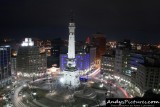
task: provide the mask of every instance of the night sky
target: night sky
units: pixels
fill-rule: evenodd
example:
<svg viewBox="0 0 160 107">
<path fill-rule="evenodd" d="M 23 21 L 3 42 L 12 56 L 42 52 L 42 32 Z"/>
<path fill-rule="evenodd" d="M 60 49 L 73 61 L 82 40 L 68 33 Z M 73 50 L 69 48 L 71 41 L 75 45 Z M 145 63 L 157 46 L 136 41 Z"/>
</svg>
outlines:
<svg viewBox="0 0 160 107">
<path fill-rule="evenodd" d="M 28 36 L 52 39 L 54 38 L 61 37 L 67 39 L 68 37 L 68 26 L 70 11 L 73 10 L 76 24 L 76 40 L 84 40 L 88 36 L 90 36 L 96 32 L 100 32 L 105 34 L 107 40 L 117 40 L 130 39 L 133 41 L 145 42 L 154 43 L 158 43 L 160 40 L 160 4 L 159 0 L 0 0 L 0 38 L 4 37 L 21 38 Z"/>
</svg>

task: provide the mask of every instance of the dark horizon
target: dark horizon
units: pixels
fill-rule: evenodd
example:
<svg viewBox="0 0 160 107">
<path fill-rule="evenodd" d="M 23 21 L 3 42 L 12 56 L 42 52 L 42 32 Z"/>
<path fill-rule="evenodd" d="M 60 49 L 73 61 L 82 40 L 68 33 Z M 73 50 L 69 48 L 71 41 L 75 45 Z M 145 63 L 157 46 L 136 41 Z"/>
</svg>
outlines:
<svg viewBox="0 0 160 107">
<path fill-rule="evenodd" d="M 80 40 L 84 41 L 87 37 L 98 32 L 105 34 L 107 40 L 115 40 L 120 41 L 124 39 L 129 39 L 135 42 L 155 43 L 159 43 L 160 37 L 160 16 L 160 12 L 159 1 L 153 1 L 151 2 L 139 0 L 140 1 L 130 1 L 126 0 L 122 1 L 117 0 L 113 1 L 101 0 L 102 1 L 90 0 L 69 0 L 65 1 L 59 0 L 51 1 L 53 0 L 22 0 L 24 1 L 17 0 L 11 1 L 13 0 L 0 0 L 0 38 L 8 37 L 13 38 L 23 38 L 29 35 L 32 37 L 36 37 L 45 39 L 52 39 L 60 37 L 61 38 L 68 39 L 68 27 L 70 11 L 72 10 L 75 14 L 76 32 L 76 40 Z"/>
</svg>

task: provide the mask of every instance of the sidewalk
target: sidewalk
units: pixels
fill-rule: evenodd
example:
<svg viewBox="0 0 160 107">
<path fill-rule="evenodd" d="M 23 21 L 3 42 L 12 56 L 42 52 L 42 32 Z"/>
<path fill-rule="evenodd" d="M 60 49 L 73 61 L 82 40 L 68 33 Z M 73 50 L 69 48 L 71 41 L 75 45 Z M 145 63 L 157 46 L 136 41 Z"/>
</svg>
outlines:
<svg viewBox="0 0 160 107">
<path fill-rule="evenodd" d="M 129 94 L 130 98 L 132 94 L 132 97 L 139 96 L 139 93 L 133 88 L 129 86 L 123 85 L 125 84 L 120 83 L 117 81 L 116 80 L 116 85 L 120 87 L 121 87 L 125 88 L 123 89 L 127 91 L 126 92 Z M 132 90 L 133 90 L 133 91 L 132 92 Z"/>
</svg>

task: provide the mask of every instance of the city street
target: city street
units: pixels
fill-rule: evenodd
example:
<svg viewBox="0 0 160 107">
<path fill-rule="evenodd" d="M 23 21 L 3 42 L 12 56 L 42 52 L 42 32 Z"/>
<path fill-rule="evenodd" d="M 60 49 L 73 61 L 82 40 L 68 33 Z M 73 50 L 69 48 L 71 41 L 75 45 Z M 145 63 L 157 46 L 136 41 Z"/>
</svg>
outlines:
<svg viewBox="0 0 160 107">
<path fill-rule="evenodd" d="M 24 79 L 22 80 L 18 80 L 16 84 L 17 87 L 13 90 L 14 92 L 12 96 L 11 94 L 12 98 L 11 96 L 11 101 L 12 101 L 14 106 L 17 107 L 29 107 L 27 105 L 23 103 L 23 92 L 22 95 L 19 94 L 24 87 L 27 86 L 27 82 L 29 82 L 29 80 L 28 79 Z"/>
<path fill-rule="evenodd" d="M 96 71 L 90 74 L 89 75 L 89 79 L 93 80 L 94 78 L 96 82 L 97 81 L 98 82 L 99 81 L 105 84 L 106 84 L 107 88 L 108 89 L 109 89 L 109 85 L 107 83 L 113 84 L 111 85 L 114 86 L 115 85 L 117 87 L 113 87 L 112 88 L 114 91 L 115 89 L 116 88 L 117 92 L 117 94 L 120 96 L 117 98 L 130 98 L 127 92 L 125 92 L 127 91 L 122 88 L 117 84 L 111 83 L 111 81 L 108 82 L 108 81 L 101 78 L 100 79 L 96 77 L 99 77 L 97 76 L 102 77 L 98 75 L 100 75 L 100 68 L 96 69 L 98 70 L 94 70 Z"/>
<path fill-rule="evenodd" d="M 99 83 L 100 86 L 100 88 L 102 83 L 103 85 L 102 87 L 106 88 L 106 90 L 94 89 L 96 93 L 102 94 L 103 95 L 101 99 L 103 99 L 103 100 L 99 102 L 101 103 L 105 103 L 102 101 L 104 100 L 103 96 L 104 96 L 107 90 L 108 90 L 107 95 L 106 97 L 121 98 L 130 98 L 128 94 L 125 90 L 126 89 L 120 88 L 122 87 L 116 84 L 118 83 L 111 83 L 111 81 L 108 82 L 107 80 L 101 78 L 100 69 L 96 69 L 94 72 L 88 73 L 88 77 L 89 81 L 91 80 L 96 83 Z M 22 89 L 23 87 L 24 89 L 24 85 L 27 85 L 27 82 L 28 80 L 19 80 L 17 83 L 17 88 L 15 88 L 14 95 L 12 95 L 12 101 L 15 106 L 16 107 L 28 107 L 30 106 L 37 107 L 41 105 L 48 105 L 46 104 L 52 105 L 54 104 L 59 105 L 59 104 L 53 101 L 49 100 L 48 100 L 45 98 L 44 98 L 40 100 L 33 100 L 33 102 L 29 102 L 25 103 L 24 104 L 22 95 L 20 96 L 18 96 L 18 94 Z M 28 83 L 32 85 L 31 87 L 38 87 L 42 89 L 49 90 L 51 89 L 51 84 L 53 87 L 53 84 L 56 85 L 58 84 L 52 83 L 52 85 L 49 81 L 48 83 L 48 77 L 44 78 L 41 78 L 34 81 L 30 80 Z M 51 78 L 50 78 L 51 80 L 53 79 Z M 51 107 L 53 106 L 48 106 Z M 27 102 L 27 99 L 26 100 Z"/>
</svg>

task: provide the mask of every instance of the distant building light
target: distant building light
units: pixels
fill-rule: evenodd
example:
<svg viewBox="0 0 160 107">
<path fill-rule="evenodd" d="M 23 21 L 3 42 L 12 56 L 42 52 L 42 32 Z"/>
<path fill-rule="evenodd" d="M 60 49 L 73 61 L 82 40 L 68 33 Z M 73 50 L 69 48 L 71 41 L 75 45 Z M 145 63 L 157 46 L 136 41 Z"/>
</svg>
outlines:
<svg viewBox="0 0 160 107">
<path fill-rule="evenodd" d="M 11 47 L 8 45 L 4 46 L 7 47 Z"/>
<path fill-rule="evenodd" d="M 22 96 L 23 98 L 27 96 L 25 95 Z"/>
<path fill-rule="evenodd" d="M 135 67 L 131 67 L 131 69 L 136 70 L 138 69 Z"/>
<path fill-rule="evenodd" d="M 0 50 L 8 50 L 5 48 L 0 48 Z"/>
</svg>

